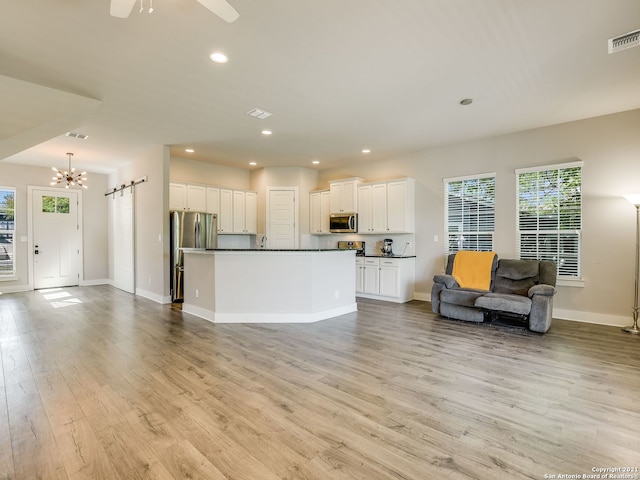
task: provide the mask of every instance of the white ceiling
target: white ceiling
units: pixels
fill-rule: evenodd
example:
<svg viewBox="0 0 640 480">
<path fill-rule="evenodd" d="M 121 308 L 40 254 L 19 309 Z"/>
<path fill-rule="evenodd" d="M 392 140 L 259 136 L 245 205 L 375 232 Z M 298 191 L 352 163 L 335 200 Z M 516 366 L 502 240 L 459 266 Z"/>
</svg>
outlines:
<svg viewBox="0 0 640 480">
<path fill-rule="evenodd" d="M 154 14 L 139 14 L 137 4 L 128 20 L 109 16 L 109 0 L 21 0 L 3 2 L 0 29 L 0 154 L 8 162 L 50 166 L 65 164 L 67 151 L 74 152 L 74 164 L 93 172 L 107 172 L 129 161 L 151 145 L 171 145 L 173 155 L 244 168 L 271 166 L 309 166 L 317 158 L 320 170 L 346 162 L 385 158 L 442 144 L 502 134 L 626 110 L 640 108 L 640 47 L 608 56 L 606 39 L 640 28 L 640 1 L 628 0 L 229 0 L 241 17 L 229 25 L 194 0 L 154 0 Z M 209 53 L 222 50 L 231 58 L 225 66 L 210 62 Z M 269 119 L 257 120 L 245 114 L 255 106 L 273 113 Z M 63 136 L 70 129 L 90 136 L 84 141 Z M 274 131 L 270 138 L 259 134 L 265 127 Z M 469 106 L 458 105 L 467 96 L 475 101 Z M 197 153 L 185 154 L 184 147 L 193 147 Z M 373 151 L 366 156 L 359 152 L 365 147 Z"/>
</svg>

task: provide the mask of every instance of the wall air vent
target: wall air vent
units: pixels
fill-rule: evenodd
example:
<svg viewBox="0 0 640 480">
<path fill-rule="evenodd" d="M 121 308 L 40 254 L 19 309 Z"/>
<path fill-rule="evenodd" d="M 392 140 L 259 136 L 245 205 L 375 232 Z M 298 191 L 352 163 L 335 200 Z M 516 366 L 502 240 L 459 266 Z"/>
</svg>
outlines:
<svg viewBox="0 0 640 480">
<path fill-rule="evenodd" d="M 620 51 L 625 50 L 629 48 L 636 47 L 640 45 L 640 29 L 609 39 L 608 42 L 608 50 L 609 54 L 616 53 Z"/>
<path fill-rule="evenodd" d="M 88 138 L 88 135 L 83 134 L 75 132 L 68 132 L 67 131 L 66 136 L 74 138 L 82 139 L 83 140 Z"/>
<path fill-rule="evenodd" d="M 272 113 L 256 108 L 253 109 L 246 113 L 253 117 L 260 119 L 265 119 L 273 115 L 272 114 Z"/>
</svg>

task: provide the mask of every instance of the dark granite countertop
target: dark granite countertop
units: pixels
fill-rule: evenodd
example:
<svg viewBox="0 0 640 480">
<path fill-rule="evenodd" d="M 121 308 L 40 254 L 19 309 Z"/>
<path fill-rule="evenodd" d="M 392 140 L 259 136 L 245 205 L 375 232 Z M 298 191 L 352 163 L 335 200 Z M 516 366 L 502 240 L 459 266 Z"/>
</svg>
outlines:
<svg viewBox="0 0 640 480">
<path fill-rule="evenodd" d="M 369 258 L 416 258 L 416 256 L 414 255 L 380 255 L 382 254 L 376 255 L 370 254 L 366 254 L 362 257 Z"/>
<path fill-rule="evenodd" d="M 348 251 L 334 248 L 312 249 L 278 249 L 266 248 L 262 249 L 256 248 L 217 248 L 213 249 L 205 249 L 208 251 L 231 252 L 327 252 Z"/>
</svg>

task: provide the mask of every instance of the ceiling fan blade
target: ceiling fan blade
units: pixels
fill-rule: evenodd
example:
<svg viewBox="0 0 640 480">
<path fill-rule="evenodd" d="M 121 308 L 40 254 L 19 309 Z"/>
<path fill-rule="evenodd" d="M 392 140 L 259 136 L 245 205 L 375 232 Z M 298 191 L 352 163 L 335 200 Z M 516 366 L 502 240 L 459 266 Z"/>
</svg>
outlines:
<svg viewBox="0 0 640 480">
<path fill-rule="evenodd" d="M 136 1 L 137 0 L 111 0 L 110 13 L 112 16 L 120 18 L 126 18 L 129 16 Z"/>
<path fill-rule="evenodd" d="M 239 13 L 225 0 L 196 0 L 200 3 L 205 7 L 224 20 L 229 23 L 233 22 L 239 17 Z"/>
</svg>

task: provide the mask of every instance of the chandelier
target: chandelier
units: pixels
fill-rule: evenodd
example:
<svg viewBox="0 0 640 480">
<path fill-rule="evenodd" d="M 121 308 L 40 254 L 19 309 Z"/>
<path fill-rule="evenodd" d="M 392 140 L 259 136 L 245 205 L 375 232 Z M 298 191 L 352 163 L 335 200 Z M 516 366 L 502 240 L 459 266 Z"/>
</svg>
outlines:
<svg viewBox="0 0 640 480">
<path fill-rule="evenodd" d="M 53 181 L 49 184 L 53 186 L 66 182 L 65 187 L 67 189 L 74 186 L 78 186 L 87 189 L 88 187 L 82 183 L 87 180 L 85 170 L 81 173 L 76 173 L 74 168 L 71 167 L 71 158 L 73 155 L 73 153 L 67 153 L 68 157 L 68 170 L 62 171 L 56 168 L 57 167 L 52 167 L 52 170 L 56 172 L 56 176 L 52 177 Z"/>
</svg>

